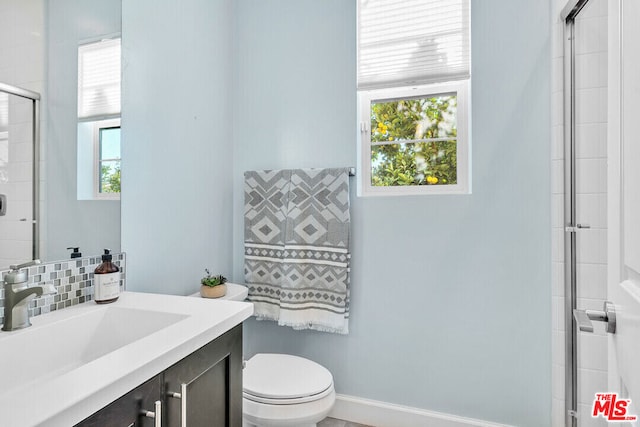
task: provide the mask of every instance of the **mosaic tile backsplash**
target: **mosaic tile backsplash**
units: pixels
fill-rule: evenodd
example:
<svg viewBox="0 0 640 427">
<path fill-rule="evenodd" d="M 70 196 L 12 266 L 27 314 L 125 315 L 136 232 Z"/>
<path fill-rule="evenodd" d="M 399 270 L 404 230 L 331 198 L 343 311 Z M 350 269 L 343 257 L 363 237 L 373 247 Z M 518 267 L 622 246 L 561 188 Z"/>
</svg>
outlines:
<svg viewBox="0 0 640 427">
<path fill-rule="evenodd" d="M 33 286 L 51 284 L 55 286 L 57 294 L 36 297 L 30 302 L 28 310 L 31 317 L 83 303 L 92 300 L 94 293 L 93 280 L 95 268 L 101 263 L 101 256 L 72 259 L 28 267 L 29 276 L 28 285 Z M 114 253 L 112 262 L 120 268 L 120 288 L 123 292 L 125 288 L 125 265 L 126 257 L 125 253 Z M 0 288 L 0 324 L 4 322 L 4 282 Z M 1 270 L 0 275 L 3 279 L 8 270 Z"/>
</svg>

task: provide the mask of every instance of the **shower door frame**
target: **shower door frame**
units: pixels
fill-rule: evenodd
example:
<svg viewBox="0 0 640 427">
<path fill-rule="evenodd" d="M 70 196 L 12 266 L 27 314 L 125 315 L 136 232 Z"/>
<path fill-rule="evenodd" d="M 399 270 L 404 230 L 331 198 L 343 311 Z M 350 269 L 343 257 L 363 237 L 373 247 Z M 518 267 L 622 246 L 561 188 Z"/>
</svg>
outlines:
<svg viewBox="0 0 640 427">
<path fill-rule="evenodd" d="M 32 138 L 33 142 L 32 169 L 32 246 L 32 259 L 39 259 L 40 255 L 40 122 L 40 104 L 41 96 L 39 93 L 0 82 L 0 92 L 24 98 L 32 101 Z"/>
<path fill-rule="evenodd" d="M 578 364 L 577 357 L 578 347 L 577 324 L 574 318 L 573 313 L 577 306 L 577 233 L 582 227 L 577 222 L 576 207 L 577 203 L 576 190 L 576 130 L 575 97 L 576 93 L 575 76 L 575 20 L 579 13 L 587 4 L 590 0 L 569 0 L 561 12 L 561 16 L 563 23 L 564 84 L 563 95 L 564 119 L 564 309 L 565 345 L 565 427 L 577 427 L 578 407 Z"/>
</svg>

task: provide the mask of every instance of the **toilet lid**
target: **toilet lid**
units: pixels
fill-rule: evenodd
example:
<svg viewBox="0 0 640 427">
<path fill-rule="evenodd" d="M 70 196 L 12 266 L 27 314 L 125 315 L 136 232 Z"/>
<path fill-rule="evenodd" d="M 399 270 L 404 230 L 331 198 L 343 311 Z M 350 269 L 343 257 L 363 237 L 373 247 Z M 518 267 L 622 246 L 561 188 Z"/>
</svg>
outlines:
<svg viewBox="0 0 640 427">
<path fill-rule="evenodd" d="M 280 354 L 257 354 L 247 361 L 243 374 L 243 391 L 253 396 L 272 399 L 294 399 L 319 394 L 331 387 L 333 383 L 332 375 L 326 368 L 310 360 L 296 356 Z"/>
</svg>

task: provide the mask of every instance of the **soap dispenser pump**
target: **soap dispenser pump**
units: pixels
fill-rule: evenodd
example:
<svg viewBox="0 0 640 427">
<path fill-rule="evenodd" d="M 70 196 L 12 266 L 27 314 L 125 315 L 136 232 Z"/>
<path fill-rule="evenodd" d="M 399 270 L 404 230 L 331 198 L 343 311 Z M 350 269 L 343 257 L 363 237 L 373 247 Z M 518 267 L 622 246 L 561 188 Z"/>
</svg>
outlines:
<svg viewBox="0 0 640 427">
<path fill-rule="evenodd" d="M 67 247 L 68 250 L 72 250 L 72 252 L 70 255 L 70 257 L 71 259 L 80 258 L 82 255 L 79 250 L 79 247 Z"/>
<path fill-rule="evenodd" d="M 111 303 L 118 299 L 120 290 L 120 272 L 119 267 L 112 263 L 112 256 L 109 249 L 105 249 L 102 258 L 102 263 L 95 268 L 94 275 L 94 299 L 96 303 L 101 304 Z"/>
</svg>

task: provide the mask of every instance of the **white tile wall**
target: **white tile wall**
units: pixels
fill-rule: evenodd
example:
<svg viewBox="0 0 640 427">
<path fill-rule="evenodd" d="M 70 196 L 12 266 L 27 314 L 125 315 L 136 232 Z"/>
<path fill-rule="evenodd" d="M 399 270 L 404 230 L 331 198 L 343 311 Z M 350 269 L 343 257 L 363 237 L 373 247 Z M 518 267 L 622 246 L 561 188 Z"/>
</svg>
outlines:
<svg viewBox="0 0 640 427">
<path fill-rule="evenodd" d="M 577 244 L 577 255 L 578 265 L 583 263 L 594 264 L 606 264 L 607 256 L 606 250 L 607 246 L 607 229 L 589 229 L 587 230 L 583 230 L 578 233 Z M 581 283 L 578 287 L 578 294 L 580 294 Z M 600 284 L 604 287 L 606 283 Z"/>
<path fill-rule="evenodd" d="M 575 27 L 576 51 L 577 55 L 599 52 L 606 52 L 607 48 L 607 21 L 606 10 L 602 16 L 588 17 L 581 14 L 576 21 L 581 23 Z M 588 9 L 593 5 L 587 5 L 584 9 Z"/>
<path fill-rule="evenodd" d="M 552 262 L 552 276 L 553 288 L 552 295 L 557 296 L 564 297 L 564 262 Z M 555 235 L 552 239 L 556 239 Z"/>
<path fill-rule="evenodd" d="M 578 290 L 578 297 L 585 299 L 590 299 L 602 301 L 606 298 L 606 287 L 602 285 L 607 281 L 607 265 L 599 264 L 579 263 L 577 267 L 577 280 L 581 287 Z"/>
<path fill-rule="evenodd" d="M 606 184 L 607 170 L 607 162 L 606 158 L 590 158 L 586 159 L 576 159 L 576 181 L 577 193 L 580 194 L 591 193 L 602 194 L 606 193 L 607 183 Z"/>
<path fill-rule="evenodd" d="M 564 426 L 564 397 L 561 399 L 553 397 L 552 402 L 552 426 L 556 427 L 560 427 Z"/>
<path fill-rule="evenodd" d="M 589 224 L 594 229 L 605 229 L 607 225 L 607 197 L 606 193 L 577 194 L 577 217 L 578 223 L 585 224 Z"/>
<path fill-rule="evenodd" d="M 578 71 L 576 76 L 577 106 L 576 110 L 577 130 L 576 134 L 577 152 L 577 210 L 579 223 L 589 224 L 592 228 L 579 233 L 577 242 L 578 278 L 578 308 L 602 309 L 602 301 L 606 298 L 607 226 L 606 210 L 607 168 L 606 148 L 607 86 L 607 0 L 591 0 L 576 24 L 576 43 Z M 603 426 L 607 424 L 603 418 L 593 419 L 590 412 L 595 392 L 607 391 L 607 339 L 604 324 L 596 323 L 594 334 L 579 333 L 578 346 L 579 426 Z"/>
<path fill-rule="evenodd" d="M 581 334 L 580 339 L 580 343 L 583 348 L 587 348 L 592 351 L 583 351 L 578 353 L 578 365 L 585 369 L 598 371 L 598 372 L 602 371 L 602 367 L 607 365 L 607 339 L 606 335 L 594 334 Z M 602 389 L 598 391 L 605 391 Z"/>
<path fill-rule="evenodd" d="M 565 331 L 557 331 L 553 331 L 553 339 L 552 343 L 555 349 L 564 349 Z M 553 365 L 557 365 L 564 366 L 564 352 L 556 351 L 553 355 L 552 362 L 553 360 Z M 555 392 L 551 394 L 556 394 Z"/>
<path fill-rule="evenodd" d="M 564 194 L 552 194 L 551 206 L 552 210 L 552 224 L 563 224 L 564 208 Z"/>
<path fill-rule="evenodd" d="M 562 159 L 553 159 L 552 162 L 551 172 L 552 174 L 552 194 L 564 194 L 564 167 Z M 557 225 L 551 224 L 555 227 Z"/>
<path fill-rule="evenodd" d="M 563 263 L 564 259 L 564 243 L 563 245 L 564 230 L 560 228 L 554 228 L 552 231 L 552 261 L 556 263 Z"/>
<path fill-rule="evenodd" d="M 562 160 L 564 157 L 564 150 L 563 137 L 564 127 L 561 125 L 557 125 L 552 127 L 552 160 Z"/>
<path fill-rule="evenodd" d="M 578 372 L 579 395 L 582 399 L 579 399 L 579 404 L 591 405 L 593 401 L 596 392 L 598 391 L 607 390 L 607 373 L 599 369 L 594 370 L 582 368 L 580 368 Z"/>
<path fill-rule="evenodd" d="M 576 64 L 579 71 L 576 76 L 577 166 L 577 223 L 588 224 L 593 228 L 578 233 L 578 308 L 601 309 L 602 302 L 606 296 L 606 251 L 607 231 L 606 203 L 607 169 L 606 161 L 607 71 L 607 0 L 591 0 L 581 13 L 576 26 Z M 552 319 L 553 355 L 552 426 L 557 427 L 564 426 L 564 278 L 564 216 L 563 135 L 564 131 L 562 109 L 557 108 L 558 99 L 562 99 L 563 83 L 563 25 L 558 14 L 565 4 L 566 0 L 553 0 L 554 12 L 552 74 L 553 103 L 552 108 L 552 174 L 553 276 L 553 308 Z M 579 427 L 606 426 L 604 420 L 591 418 L 590 413 L 594 394 L 607 388 L 607 340 L 603 325 L 596 324 L 595 334 L 580 333 L 578 343 Z"/>
<path fill-rule="evenodd" d="M 606 94 L 606 89 L 587 87 L 589 88 L 584 88 L 576 87 L 576 107 L 575 111 L 577 124 L 596 123 L 600 123 L 606 119 L 606 103 L 607 99 Z M 602 115 L 601 103 L 605 102 L 605 116 Z"/>
</svg>

